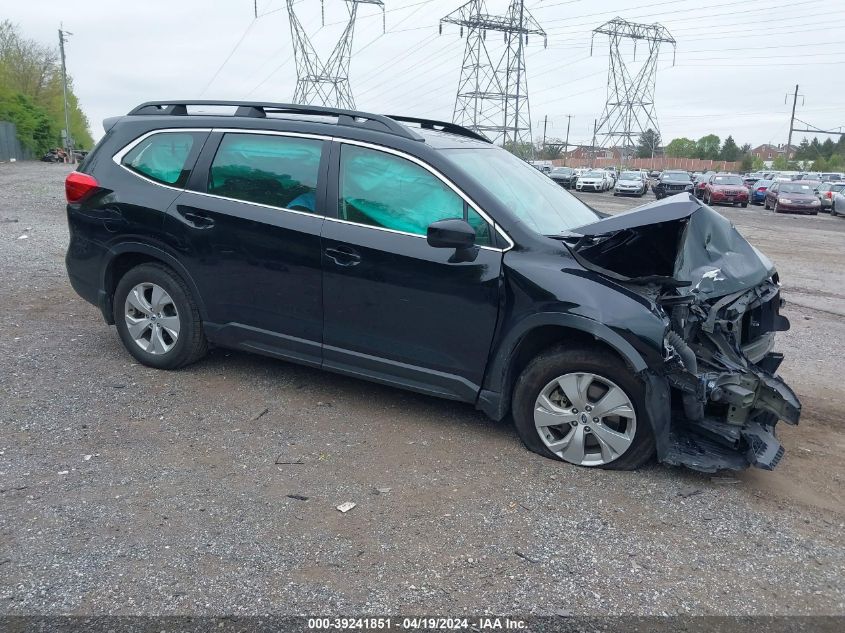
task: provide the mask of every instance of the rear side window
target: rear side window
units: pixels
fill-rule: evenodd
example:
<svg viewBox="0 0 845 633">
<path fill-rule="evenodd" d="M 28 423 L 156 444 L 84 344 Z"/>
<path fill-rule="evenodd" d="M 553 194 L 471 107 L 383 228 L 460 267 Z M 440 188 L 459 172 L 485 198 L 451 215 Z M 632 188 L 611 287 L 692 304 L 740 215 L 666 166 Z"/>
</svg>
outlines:
<svg viewBox="0 0 845 633">
<path fill-rule="evenodd" d="M 208 133 L 174 132 L 163 132 L 154 134 L 141 141 L 123 157 L 121 164 L 130 169 L 150 179 L 164 184 L 181 187 L 185 185 L 203 137 Z"/>
<path fill-rule="evenodd" d="M 224 136 L 211 166 L 208 187 L 209 193 L 254 203 L 307 212 L 315 212 L 315 197 L 321 157 L 324 143 L 315 139 L 270 135 L 231 133 Z"/>
<path fill-rule="evenodd" d="M 340 164 L 340 202 L 339 217 L 347 221 L 426 236 L 428 225 L 439 220 L 457 218 L 466 220 L 476 231 L 476 245 L 487 246 L 492 244 L 491 227 L 478 213 L 466 205 L 461 197 L 436 176 L 411 161 L 384 152 L 351 145 L 342 145 Z"/>
</svg>

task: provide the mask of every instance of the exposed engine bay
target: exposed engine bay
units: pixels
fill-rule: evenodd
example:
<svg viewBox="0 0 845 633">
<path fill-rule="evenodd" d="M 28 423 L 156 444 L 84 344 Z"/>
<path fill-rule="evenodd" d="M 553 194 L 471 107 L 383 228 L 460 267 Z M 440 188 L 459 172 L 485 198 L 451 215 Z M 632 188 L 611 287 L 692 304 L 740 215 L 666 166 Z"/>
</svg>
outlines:
<svg viewBox="0 0 845 633">
<path fill-rule="evenodd" d="M 797 425 L 802 407 L 792 389 L 775 373 L 784 357 L 773 350 L 775 332 L 789 330 L 789 321 L 778 313 L 782 305 L 778 276 L 771 262 L 744 239 L 728 220 L 688 194 L 680 194 L 648 207 L 610 217 L 573 231 L 564 238 L 575 258 L 584 267 L 612 279 L 653 302 L 667 322 L 663 367 L 652 369 L 667 380 L 671 389 L 671 421 L 668 446 L 660 461 L 708 472 L 724 469 L 741 469 L 751 465 L 771 471 L 785 453 L 774 432 L 778 420 Z"/>
</svg>

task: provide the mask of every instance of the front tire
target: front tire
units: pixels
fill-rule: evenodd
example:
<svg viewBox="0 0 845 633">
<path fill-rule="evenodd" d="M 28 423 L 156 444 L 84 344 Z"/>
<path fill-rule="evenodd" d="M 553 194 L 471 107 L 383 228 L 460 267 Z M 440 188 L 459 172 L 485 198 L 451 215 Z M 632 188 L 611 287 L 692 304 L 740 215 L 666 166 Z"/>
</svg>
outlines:
<svg viewBox="0 0 845 633">
<path fill-rule="evenodd" d="M 120 279 L 114 294 L 113 303 L 114 319 L 120 337 L 128 352 L 142 364 L 159 369 L 175 369 L 192 363 L 206 354 L 207 346 L 198 307 L 185 282 L 171 269 L 161 264 L 149 263 L 132 268 Z"/>
<path fill-rule="evenodd" d="M 514 388 L 512 412 L 517 432 L 527 448 L 543 456 L 582 466 L 621 470 L 631 470 L 639 467 L 651 459 L 655 451 L 654 437 L 646 414 L 644 385 L 621 360 L 609 352 L 598 348 L 571 348 L 562 345 L 537 356 L 520 375 Z"/>
</svg>

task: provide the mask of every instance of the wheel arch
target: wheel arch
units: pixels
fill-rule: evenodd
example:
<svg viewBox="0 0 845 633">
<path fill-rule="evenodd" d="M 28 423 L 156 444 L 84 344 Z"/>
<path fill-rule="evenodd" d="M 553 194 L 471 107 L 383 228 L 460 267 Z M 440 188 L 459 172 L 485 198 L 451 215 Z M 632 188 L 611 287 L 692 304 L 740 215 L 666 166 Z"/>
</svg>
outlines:
<svg viewBox="0 0 845 633">
<path fill-rule="evenodd" d="M 649 366 L 639 352 L 619 334 L 606 325 L 585 317 L 570 314 L 540 313 L 526 318 L 511 330 L 492 353 L 483 388 L 480 393 L 476 406 L 494 420 L 502 420 L 510 411 L 513 385 L 524 368 L 537 354 L 554 345 L 570 342 L 574 345 L 593 345 L 601 347 L 618 357 L 630 367 L 633 373 L 640 373 Z"/>
<path fill-rule="evenodd" d="M 108 324 L 114 324 L 113 307 L 113 301 L 114 293 L 121 277 L 132 268 L 144 263 L 160 263 L 170 268 L 184 280 L 191 292 L 199 310 L 202 319 L 207 321 L 207 315 L 201 295 L 196 284 L 188 271 L 178 259 L 166 251 L 153 245 L 137 242 L 125 242 L 111 246 L 107 252 L 102 269 L 102 275 L 99 294 L 99 305 L 104 318 Z"/>
</svg>

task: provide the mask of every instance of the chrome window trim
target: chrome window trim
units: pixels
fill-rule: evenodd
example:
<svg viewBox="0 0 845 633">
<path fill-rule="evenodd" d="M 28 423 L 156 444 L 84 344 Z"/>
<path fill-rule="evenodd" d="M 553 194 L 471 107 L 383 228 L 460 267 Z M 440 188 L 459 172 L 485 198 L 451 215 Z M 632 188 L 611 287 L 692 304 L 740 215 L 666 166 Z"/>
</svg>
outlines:
<svg viewBox="0 0 845 633">
<path fill-rule="evenodd" d="M 112 156 L 112 160 L 127 172 L 152 184 L 179 192 L 188 191 L 193 194 L 275 210 L 321 218 L 325 220 L 424 239 L 424 235 L 364 224 L 327 216 L 316 212 L 307 212 L 203 192 L 176 187 L 153 180 L 123 165 L 122 160 L 132 149 L 147 138 L 156 134 L 188 132 L 213 132 L 278 136 L 315 139 L 359 146 L 387 153 L 408 160 L 429 172 L 444 183 L 462 199 L 506 241 L 507 247 L 480 246 L 478 248 L 505 253 L 516 245 L 507 233 L 467 195 L 448 178 L 433 167 L 418 158 L 400 150 L 372 143 L 328 135 L 272 130 L 236 128 L 199 127 L 197 128 L 164 128 L 152 130 L 133 140 Z"/>
<path fill-rule="evenodd" d="M 504 252 L 511 250 L 515 245 L 509 235 L 467 195 L 448 178 L 432 166 L 421 160 L 400 150 L 359 140 L 334 137 L 338 143 L 359 146 L 394 155 L 410 161 L 429 172 L 445 184 L 488 223 L 509 245 L 505 248 L 500 248 L 489 246 L 478 246 L 483 249 Z M 367 227 L 405 235 L 411 235 L 417 237 L 426 238 L 426 236 L 413 233 L 378 227 L 327 216 L 327 220 Z"/>
<path fill-rule="evenodd" d="M 150 131 L 131 141 L 111 157 L 113 161 L 119 167 L 131 174 L 153 184 L 176 191 L 185 191 L 184 187 L 181 188 L 154 180 L 136 171 L 131 169 L 122 163 L 123 158 L 139 144 L 146 139 L 157 134 L 195 132 L 211 132 L 213 128 L 163 128 Z"/>
</svg>

